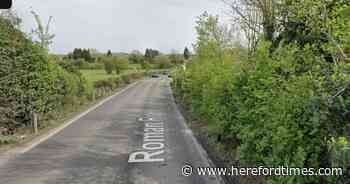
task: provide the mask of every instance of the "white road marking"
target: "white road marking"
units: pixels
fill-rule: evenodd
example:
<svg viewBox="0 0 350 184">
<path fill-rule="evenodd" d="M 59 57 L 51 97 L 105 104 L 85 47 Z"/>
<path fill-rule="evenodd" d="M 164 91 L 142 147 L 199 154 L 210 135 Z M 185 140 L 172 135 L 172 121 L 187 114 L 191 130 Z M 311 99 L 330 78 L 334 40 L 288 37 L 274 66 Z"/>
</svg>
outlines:
<svg viewBox="0 0 350 184">
<path fill-rule="evenodd" d="M 164 122 L 156 121 L 155 122 L 149 113 L 148 115 L 144 115 L 144 117 L 139 118 L 138 121 L 143 122 L 145 123 L 144 134 L 143 144 L 142 146 L 143 150 L 141 151 L 136 151 L 130 154 L 128 162 L 131 163 L 154 162 L 164 162 L 164 157 L 159 157 L 165 153 L 164 149 L 165 145 L 164 144 L 165 140 L 164 131 Z"/>
</svg>

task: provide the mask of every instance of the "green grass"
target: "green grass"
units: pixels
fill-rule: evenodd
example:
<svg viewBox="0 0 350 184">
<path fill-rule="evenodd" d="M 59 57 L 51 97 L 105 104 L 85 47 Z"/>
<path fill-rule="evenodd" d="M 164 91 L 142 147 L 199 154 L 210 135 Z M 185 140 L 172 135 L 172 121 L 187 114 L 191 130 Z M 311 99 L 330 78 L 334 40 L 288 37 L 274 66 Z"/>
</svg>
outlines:
<svg viewBox="0 0 350 184">
<path fill-rule="evenodd" d="M 80 70 L 80 71 L 86 80 L 90 83 L 91 83 L 102 80 L 108 79 L 113 77 L 117 77 L 118 76 L 115 72 L 114 70 L 112 74 L 107 74 L 105 70 L 99 69 L 94 70 L 82 69 L 84 70 Z M 125 70 L 121 73 L 123 74 L 126 74 L 131 73 L 137 71 L 134 69 L 128 69 L 130 70 Z M 140 71 L 142 70 L 137 70 Z"/>
<path fill-rule="evenodd" d="M 10 137 L 0 136 L 0 145 L 4 145 L 15 144 L 17 142 L 15 137 L 9 136 Z"/>
<path fill-rule="evenodd" d="M 129 68 L 134 69 L 141 70 L 142 68 L 141 64 L 131 64 L 130 63 Z"/>
<path fill-rule="evenodd" d="M 85 77 L 87 81 L 92 83 L 97 81 L 107 79 L 112 77 L 116 77 L 118 75 L 114 73 L 112 74 L 107 74 L 105 70 L 87 70 L 83 69 L 85 70 L 80 70 L 80 71 L 84 77 Z"/>
</svg>

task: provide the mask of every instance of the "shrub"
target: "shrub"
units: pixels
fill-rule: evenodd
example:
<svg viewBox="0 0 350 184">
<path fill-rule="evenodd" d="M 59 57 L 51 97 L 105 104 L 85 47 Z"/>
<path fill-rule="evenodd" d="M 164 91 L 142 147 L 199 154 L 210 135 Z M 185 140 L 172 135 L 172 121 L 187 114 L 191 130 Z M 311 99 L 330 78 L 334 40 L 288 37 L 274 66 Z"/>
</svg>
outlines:
<svg viewBox="0 0 350 184">
<path fill-rule="evenodd" d="M 12 126 L 17 122 L 21 124 L 28 124 L 32 112 L 44 113 L 53 109 L 56 105 L 56 103 L 51 103 L 55 100 L 58 90 L 56 82 L 57 77 L 53 71 L 54 69 L 53 65 L 48 62 L 47 53 L 39 46 L 35 44 L 6 20 L 0 17 L 0 80 L 1 84 L 0 90 L 1 108 L 8 112 L 6 116 L 5 121 L 1 121 L 1 125 Z"/>
<path fill-rule="evenodd" d="M 103 62 L 104 64 L 104 68 L 107 74 L 112 74 L 114 67 L 113 61 L 112 58 L 106 58 L 108 57 L 104 58 Z"/>
<path fill-rule="evenodd" d="M 104 69 L 104 64 L 100 63 L 89 63 L 85 62 L 80 69 L 91 70 L 99 70 Z"/>
<path fill-rule="evenodd" d="M 120 76 L 114 77 L 107 79 L 94 82 L 93 87 L 96 89 L 102 89 L 100 88 L 106 89 L 110 91 L 122 86 L 122 85 L 126 84 L 130 84 L 132 81 L 137 80 L 145 76 L 145 74 L 141 72 L 136 72 L 138 73 L 133 73 L 125 74 Z"/>
<path fill-rule="evenodd" d="M 68 104 L 72 105 L 80 102 L 80 100 L 84 99 L 87 93 L 87 84 L 81 75 L 76 64 L 67 60 L 62 60 L 58 57 L 49 57 L 46 50 L 35 44 L 30 40 L 26 38 L 25 34 L 18 30 L 6 20 L 0 18 L 0 110 L 0 129 L 4 127 L 12 130 L 20 126 L 26 126 L 31 123 L 32 113 L 46 114 L 50 112 L 56 111 L 60 108 Z"/>
<path fill-rule="evenodd" d="M 219 48 L 215 48 L 215 44 L 207 44 L 212 48 L 210 56 L 206 54 L 206 47 L 201 48 L 203 53 L 195 57 L 193 63 L 187 65 L 187 70 L 177 71 L 172 84 L 174 90 L 191 108 L 195 116 L 206 122 L 209 127 L 209 134 L 216 137 L 219 142 L 224 143 L 233 139 L 238 140 L 237 150 L 240 162 L 246 166 L 259 166 L 274 167 L 283 166 L 305 168 L 324 168 L 340 165 L 332 165 L 332 159 L 336 162 L 339 155 L 328 149 L 334 138 L 346 135 L 349 130 L 350 95 L 348 87 L 350 80 L 346 65 L 340 64 L 336 67 L 326 62 L 321 58 L 314 55 L 310 45 L 302 49 L 292 46 L 285 46 L 278 49 L 273 54 L 269 54 L 269 44 L 262 44 L 249 61 L 242 63 L 235 61 L 230 61 L 231 56 Z M 335 183 L 334 177 L 327 177 L 312 176 L 306 177 L 294 176 L 276 177 L 267 177 L 268 183 L 317 183 L 324 182 Z M 346 168 L 350 167 L 343 163 L 342 167 Z M 349 154 L 341 152 L 341 155 Z"/>
<path fill-rule="evenodd" d="M 129 63 L 128 59 L 123 57 L 118 57 L 120 58 L 115 57 L 114 59 L 113 57 L 114 70 L 115 68 L 116 74 L 120 75 L 118 74 L 121 74 L 122 71 L 128 69 L 129 67 Z"/>
<path fill-rule="evenodd" d="M 156 66 L 157 64 L 157 68 L 160 69 L 167 69 L 172 67 L 172 65 L 168 56 L 164 55 L 160 55 L 156 57 L 155 56 L 154 63 Z"/>
</svg>

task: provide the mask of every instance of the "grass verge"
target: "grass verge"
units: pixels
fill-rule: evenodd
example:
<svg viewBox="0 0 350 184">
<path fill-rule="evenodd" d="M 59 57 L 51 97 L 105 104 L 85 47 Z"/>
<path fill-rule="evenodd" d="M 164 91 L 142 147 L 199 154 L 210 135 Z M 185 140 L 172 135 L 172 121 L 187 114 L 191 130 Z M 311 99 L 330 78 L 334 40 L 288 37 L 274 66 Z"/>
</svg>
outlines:
<svg viewBox="0 0 350 184">
<path fill-rule="evenodd" d="M 38 120 L 47 122 L 42 124 L 43 126 L 39 127 L 39 133 L 34 134 L 32 128 L 27 127 L 18 130 L 14 135 L 8 136 L 0 136 L 0 153 L 3 153 L 17 147 L 21 147 L 34 140 L 35 138 L 40 137 L 48 133 L 52 130 L 59 127 L 66 122 L 97 104 L 112 95 L 118 92 L 123 89 L 129 85 L 123 85 L 102 97 L 94 101 L 87 101 L 82 104 L 71 106 L 67 106 L 59 111 L 48 114 L 42 117 L 42 120 Z M 136 80 L 132 83 L 137 82 Z"/>
</svg>

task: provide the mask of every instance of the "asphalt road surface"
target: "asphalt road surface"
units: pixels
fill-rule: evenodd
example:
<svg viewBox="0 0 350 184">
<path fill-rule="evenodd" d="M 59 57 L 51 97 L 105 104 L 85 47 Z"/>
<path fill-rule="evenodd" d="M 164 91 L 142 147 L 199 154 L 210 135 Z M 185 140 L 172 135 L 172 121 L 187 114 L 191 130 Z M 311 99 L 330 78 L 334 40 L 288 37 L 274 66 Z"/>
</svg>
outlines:
<svg viewBox="0 0 350 184">
<path fill-rule="evenodd" d="M 182 116 L 175 105 L 171 92 L 169 81 L 165 76 L 160 78 L 148 79 L 139 82 L 79 119 L 58 133 L 34 147 L 23 153 L 13 155 L 0 165 L 0 184 L 183 184 L 200 184 L 219 183 L 217 177 L 189 176 L 182 176 L 182 168 L 186 163 L 195 166 L 207 166 L 210 162 L 202 148 L 198 145 L 193 137 L 192 132 L 188 129 Z"/>
</svg>

